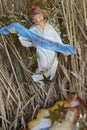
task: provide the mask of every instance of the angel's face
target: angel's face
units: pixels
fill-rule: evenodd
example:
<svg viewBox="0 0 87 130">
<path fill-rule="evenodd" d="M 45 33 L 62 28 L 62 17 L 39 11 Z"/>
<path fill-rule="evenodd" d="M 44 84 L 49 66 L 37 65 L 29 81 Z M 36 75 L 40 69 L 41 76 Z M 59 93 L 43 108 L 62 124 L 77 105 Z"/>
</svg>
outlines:
<svg viewBox="0 0 87 130">
<path fill-rule="evenodd" d="M 41 14 L 36 14 L 33 18 L 33 22 L 37 25 L 42 24 L 44 21 L 44 16 Z"/>
</svg>

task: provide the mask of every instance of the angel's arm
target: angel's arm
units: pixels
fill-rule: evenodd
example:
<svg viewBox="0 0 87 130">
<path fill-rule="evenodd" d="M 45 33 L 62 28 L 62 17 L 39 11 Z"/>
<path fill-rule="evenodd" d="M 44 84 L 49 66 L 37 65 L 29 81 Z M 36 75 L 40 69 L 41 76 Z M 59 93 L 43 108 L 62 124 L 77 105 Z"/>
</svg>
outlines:
<svg viewBox="0 0 87 130">
<path fill-rule="evenodd" d="M 34 45 L 32 42 L 25 38 L 20 35 L 18 35 L 18 38 L 22 46 L 27 47 L 33 47 Z"/>
</svg>

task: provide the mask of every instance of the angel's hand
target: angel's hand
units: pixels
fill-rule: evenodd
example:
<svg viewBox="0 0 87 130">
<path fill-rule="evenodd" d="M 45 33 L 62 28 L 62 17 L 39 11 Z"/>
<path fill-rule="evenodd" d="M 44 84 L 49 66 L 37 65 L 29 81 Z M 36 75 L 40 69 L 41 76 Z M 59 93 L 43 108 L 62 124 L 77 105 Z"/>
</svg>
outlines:
<svg viewBox="0 0 87 130">
<path fill-rule="evenodd" d="M 14 29 L 10 29 L 9 32 L 12 34 L 16 34 L 17 33 Z"/>
</svg>

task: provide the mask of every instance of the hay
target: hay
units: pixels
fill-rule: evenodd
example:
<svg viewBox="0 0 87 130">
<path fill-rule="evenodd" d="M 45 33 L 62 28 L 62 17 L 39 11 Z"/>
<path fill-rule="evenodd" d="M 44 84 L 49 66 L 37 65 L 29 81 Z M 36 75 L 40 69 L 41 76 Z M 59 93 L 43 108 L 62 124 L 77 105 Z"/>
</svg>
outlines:
<svg viewBox="0 0 87 130">
<path fill-rule="evenodd" d="M 35 64 L 36 64 L 36 60 L 31 58 L 33 60 L 30 60 L 30 55 L 31 57 L 34 53 L 35 51 L 32 47 L 31 51 L 28 47 L 27 49 L 22 47 L 17 39 L 17 37 L 12 35 L 13 36 L 0 36 L 0 115 L 1 129 L 4 130 L 16 130 L 24 128 L 27 126 L 27 122 L 32 119 L 36 117 L 36 114 L 40 108 L 44 107 L 48 107 L 52 105 L 58 100 L 66 98 L 68 93 L 72 91 L 76 91 L 80 97 L 81 96 L 86 102 L 87 100 L 87 85 L 86 87 L 87 81 L 87 67 L 86 69 L 87 63 L 87 54 L 86 56 L 87 50 L 87 44 L 86 46 L 87 36 L 86 32 L 87 30 L 87 1 L 85 0 L 70 0 L 49 0 L 45 0 L 41 1 L 37 0 L 36 4 L 40 5 L 48 11 L 49 15 L 48 21 L 53 24 L 53 25 L 60 34 L 62 38 L 64 43 L 68 43 L 68 42 L 73 45 L 77 52 L 77 56 L 63 56 L 61 53 L 59 56 L 59 64 L 57 72 L 55 77 L 53 81 L 50 85 L 51 86 L 47 85 L 43 88 L 40 87 L 39 84 L 34 83 L 31 78 L 31 74 L 33 73 L 31 69 L 34 63 Z M 7 0 L 4 0 L 0 1 L 0 14 L 1 12 L 0 21 L 0 27 L 1 27 L 9 23 L 16 21 L 22 23 L 27 27 L 29 27 L 31 23 L 28 23 L 28 19 L 27 15 L 28 13 L 28 9 L 31 5 L 35 3 L 35 1 L 33 0 L 28 1 L 20 0 L 22 1 L 9 0 L 9 5 Z M 46 6 L 44 6 L 45 4 L 46 2 Z"/>
</svg>

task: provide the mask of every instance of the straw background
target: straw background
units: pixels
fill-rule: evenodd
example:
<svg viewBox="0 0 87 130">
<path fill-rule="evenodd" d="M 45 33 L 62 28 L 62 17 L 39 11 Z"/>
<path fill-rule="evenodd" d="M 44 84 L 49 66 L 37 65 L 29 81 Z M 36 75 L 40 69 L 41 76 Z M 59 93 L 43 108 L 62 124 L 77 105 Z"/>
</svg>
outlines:
<svg viewBox="0 0 87 130">
<path fill-rule="evenodd" d="M 66 98 L 68 93 L 73 91 L 77 92 L 80 97 L 87 101 L 87 0 L 25 0 L 0 0 L 0 28 L 13 22 L 17 22 L 22 23 L 25 27 L 29 28 L 31 24 L 28 20 L 28 10 L 32 5 L 36 4 L 41 6 L 49 13 L 48 22 L 51 23 L 60 35 L 64 43 L 71 43 L 78 53 L 74 56 L 67 56 L 62 54 L 58 54 L 59 63 L 55 78 L 50 84 L 45 86 L 45 88 L 40 87 L 40 86 L 32 81 L 31 76 L 36 67 L 36 57 L 34 48 L 25 48 L 21 46 L 18 40 L 16 35 L 4 36 L 0 34 L 0 124 L 1 122 L 0 130 L 21 130 L 26 127 L 28 122 L 35 117 L 40 108 L 49 107 L 59 100 L 62 100 Z"/>
</svg>

